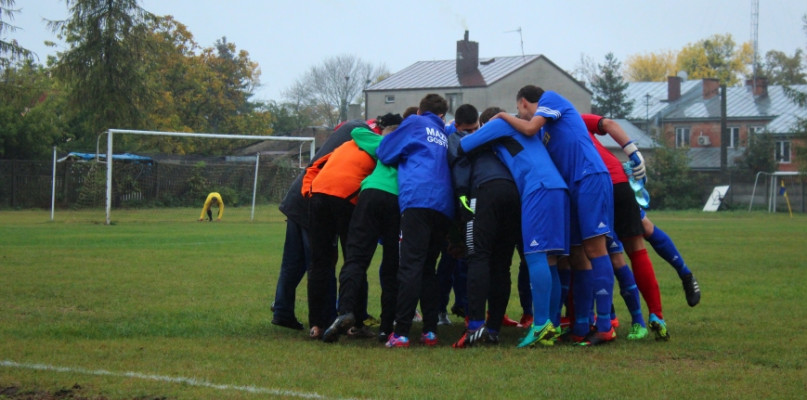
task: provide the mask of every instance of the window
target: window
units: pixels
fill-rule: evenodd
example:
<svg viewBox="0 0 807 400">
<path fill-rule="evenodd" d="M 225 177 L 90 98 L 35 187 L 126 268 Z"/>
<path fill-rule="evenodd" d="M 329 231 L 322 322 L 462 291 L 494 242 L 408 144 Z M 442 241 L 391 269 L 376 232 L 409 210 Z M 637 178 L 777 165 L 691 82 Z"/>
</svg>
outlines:
<svg viewBox="0 0 807 400">
<path fill-rule="evenodd" d="M 784 140 L 780 141 L 775 141 L 775 158 L 778 163 L 783 164 L 787 164 L 791 163 L 791 142 L 788 140 Z"/>
<path fill-rule="evenodd" d="M 395 95 L 386 95 L 385 98 L 385 103 L 388 104 L 395 103 Z"/>
<path fill-rule="evenodd" d="M 690 127 L 676 127 L 675 130 L 675 148 L 684 148 L 690 146 Z"/>
<path fill-rule="evenodd" d="M 448 109 L 447 113 L 453 114 L 457 107 L 459 107 L 462 103 L 462 93 L 446 93 L 446 99 L 448 103 Z"/>
<path fill-rule="evenodd" d="M 728 127 L 728 133 L 729 139 L 728 148 L 737 148 L 741 147 L 740 138 L 740 127 Z"/>
<path fill-rule="evenodd" d="M 765 129 L 765 126 L 760 126 L 749 126 L 749 132 L 755 134 L 763 133 Z"/>
</svg>

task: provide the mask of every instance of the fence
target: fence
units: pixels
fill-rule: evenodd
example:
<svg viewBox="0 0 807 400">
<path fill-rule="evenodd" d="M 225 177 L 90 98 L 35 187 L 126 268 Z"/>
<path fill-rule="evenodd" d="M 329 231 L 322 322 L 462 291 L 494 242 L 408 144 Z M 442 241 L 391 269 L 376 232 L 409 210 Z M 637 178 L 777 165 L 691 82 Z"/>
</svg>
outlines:
<svg viewBox="0 0 807 400">
<path fill-rule="evenodd" d="M 254 157 L 251 162 L 228 162 L 221 160 L 195 160 L 191 163 L 182 162 L 125 163 L 116 161 L 113 179 L 112 207 L 197 206 L 211 190 L 221 193 L 226 203 L 236 206 L 251 203 L 255 170 Z M 52 184 L 52 161 L 0 160 L 0 208 L 50 208 Z M 57 208 L 96 208 L 105 206 L 106 170 L 104 163 L 67 161 L 56 164 L 55 199 Z M 297 166 L 287 161 L 262 161 L 258 168 L 258 186 L 256 196 L 259 203 L 279 202 L 300 170 Z"/>
</svg>

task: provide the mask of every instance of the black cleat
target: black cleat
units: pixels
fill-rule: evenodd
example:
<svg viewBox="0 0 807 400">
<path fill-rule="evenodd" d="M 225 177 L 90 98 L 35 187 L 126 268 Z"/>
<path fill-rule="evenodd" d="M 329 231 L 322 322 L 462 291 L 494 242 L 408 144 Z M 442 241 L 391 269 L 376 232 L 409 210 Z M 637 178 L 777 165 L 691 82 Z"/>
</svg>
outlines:
<svg viewBox="0 0 807 400">
<path fill-rule="evenodd" d="M 692 273 L 682 276 L 681 278 L 686 297 L 687 302 L 690 307 L 693 307 L 699 304 L 701 294 L 698 282 Z"/>
<path fill-rule="evenodd" d="M 465 309 L 458 305 L 456 304 L 451 307 L 450 311 L 455 315 L 461 318 L 463 318 L 466 316 Z"/>
<path fill-rule="evenodd" d="M 337 341 L 340 334 L 346 333 L 350 328 L 354 326 L 355 322 L 355 318 L 353 313 L 347 313 L 337 317 L 331 325 L 327 328 L 323 334 L 322 341 L 329 343 Z"/>
<path fill-rule="evenodd" d="M 288 319 L 275 318 L 270 322 L 274 325 L 296 330 L 303 330 L 304 328 L 303 324 L 299 322 L 296 318 Z"/>
<path fill-rule="evenodd" d="M 487 327 L 484 325 L 474 331 L 466 330 L 458 341 L 451 346 L 454 348 L 465 348 L 475 346 L 484 343 L 491 343 L 498 344 L 498 334 L 492 335 Z"/>
</svg>

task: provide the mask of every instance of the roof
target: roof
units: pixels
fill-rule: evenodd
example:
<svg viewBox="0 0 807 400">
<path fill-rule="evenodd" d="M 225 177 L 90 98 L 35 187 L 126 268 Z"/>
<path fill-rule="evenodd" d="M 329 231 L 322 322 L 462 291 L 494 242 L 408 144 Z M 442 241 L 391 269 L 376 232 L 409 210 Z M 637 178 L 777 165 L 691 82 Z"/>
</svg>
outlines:
<svg viewBox="0 0 807 400">
<path fill-rule="evenodd" d="M 721 169 L 721 149 L 718 147 L 699 147 L 697 148 L 690 148 L 686 154 L 690 161 L 688 166 L 693 169 Z M 744 148 L 727 148 L 727 166 L 732 167 L 736 165 L 735 160 L 743 155 Z"/>
<path fill-rule="evenodd" d="M 614 119 L 631 139 L 635 141 L 637 146 L 641 149 L 645 149 L 654 148 L 659 146 L 654 140 L 643 131 L 627 120 L 625 119 Z M 614 141 L 610 135 L 594 135 L 600 142 L 603 146 L 609 149 L 621 149 L 620 145 Z"/>
<path fill-rule="evenodd" d="M 394 74 L 382 81 L 368 87 L 366 91 L 439 88 L 452 88 L 461 87 L 456 69 L 456 59 L 451 60 L 421 61 L 415 63 Z M 529 63 L 544 57 L 539 55 L 527 55 L 523 56 L 511 56 L 480 59 L 478 68 L 486 85 L 488 86 L 498 81 Z"/>
</svg>

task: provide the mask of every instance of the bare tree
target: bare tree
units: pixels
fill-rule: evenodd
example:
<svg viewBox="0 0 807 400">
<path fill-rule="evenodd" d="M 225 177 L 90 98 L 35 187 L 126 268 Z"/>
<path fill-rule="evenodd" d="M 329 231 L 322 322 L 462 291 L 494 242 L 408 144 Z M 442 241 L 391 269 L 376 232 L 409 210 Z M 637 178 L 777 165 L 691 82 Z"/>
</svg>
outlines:
<svg viewBox="0 0 807 400">
<path fill-rule="evenodd" d="M 316 109 L 324 109 L 325 115 L 320 116 L 330 125 L 334 126 L 340 121 L 346 121 L 349 102 L 362 98 L 361 93 L 371 83 L 377 81 L 377 77 L 389 75 L 387 69 L 383 65 L 376 67 L 355 56 L 344 54 L 326 59 L 321 64 L 314 66 L 301 78 L 296 81 L 289 89 L 284 92 L 284 96 L 287 101 L 294 104 L 316 104 Z"/>
<path fill-rule="evenodd" d="M 575 67 L 571 74 L 576 79 L 590 89 L 593 81 L 598 78 L 598 66 L 594 59 L 582 53 L 581 52 L 579 63 Z"/>
</svg>

